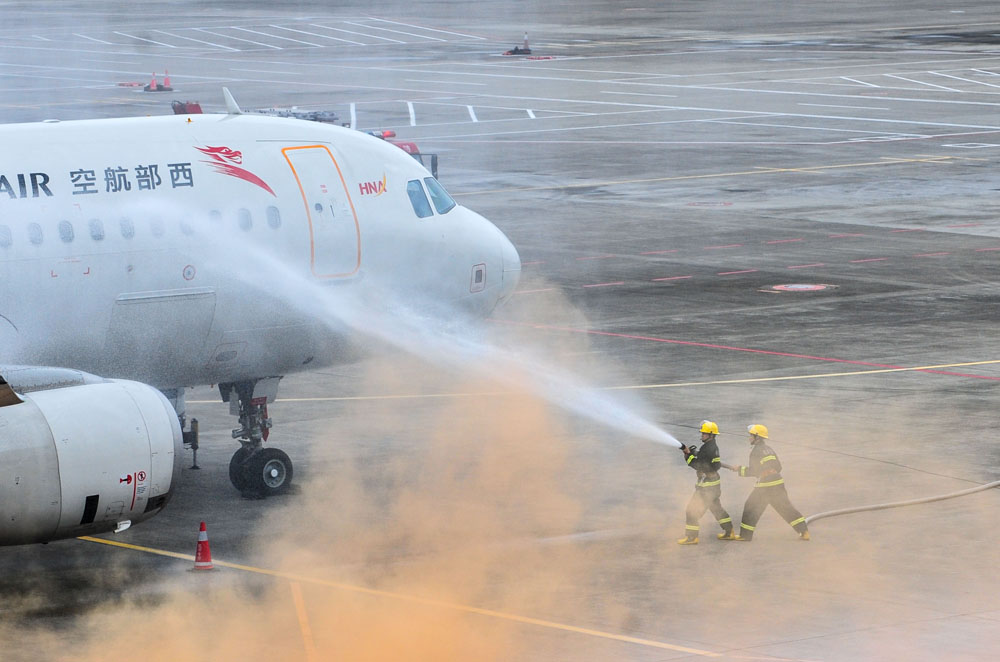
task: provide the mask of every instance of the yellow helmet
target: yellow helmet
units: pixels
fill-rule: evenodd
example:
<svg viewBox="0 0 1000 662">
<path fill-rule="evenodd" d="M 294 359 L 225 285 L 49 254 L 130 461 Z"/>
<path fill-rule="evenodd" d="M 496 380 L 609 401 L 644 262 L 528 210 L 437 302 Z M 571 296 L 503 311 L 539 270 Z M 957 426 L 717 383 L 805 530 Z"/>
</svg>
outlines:
<svg viewBox="0 0 1000 662">
<path fill-rule="evenodd" d="M 708 420 L 703 420 L 701 424 L 700 432 L 705 433 L 716 435 L 720 432 L 716 423 Z"/>
<path fill-rule="evenodd" d="M 751 435 L 755 435 L 764 439 L 768 439 L 768 432 L 767 428 L 763 425 L 759 424 L 753 424 L 748 426 L 747 430 Z"/>
</svg>

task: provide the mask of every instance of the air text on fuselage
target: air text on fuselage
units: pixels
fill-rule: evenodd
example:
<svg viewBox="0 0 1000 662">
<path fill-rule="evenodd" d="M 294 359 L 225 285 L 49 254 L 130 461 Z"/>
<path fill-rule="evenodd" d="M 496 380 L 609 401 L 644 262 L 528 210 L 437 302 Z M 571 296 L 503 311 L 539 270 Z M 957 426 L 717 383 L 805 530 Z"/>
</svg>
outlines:
<svg viewBox="0 0 1000 662">
<path fill-rule="evenodd" d="M 5 175 L 0 175 L 0 200 L 5 193 L 11 199 L 32 197 L 36 198 L 43 194 L 48 197 L 54 196 L 48 187 L 49 177 L 46 173 L 38 172 L 16 174 L 13 179 L 15 184 Z"/>
</svg>

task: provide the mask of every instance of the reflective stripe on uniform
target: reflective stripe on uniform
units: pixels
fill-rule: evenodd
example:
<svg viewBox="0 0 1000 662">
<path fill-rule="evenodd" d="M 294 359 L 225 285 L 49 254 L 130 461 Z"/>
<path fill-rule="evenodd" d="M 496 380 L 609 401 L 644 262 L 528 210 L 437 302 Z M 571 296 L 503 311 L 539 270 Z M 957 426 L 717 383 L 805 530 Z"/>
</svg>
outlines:
<svg viewBox="0 0 1000 662">
<path fill-rule="evenodd" d="M 777 480 L 764 483 L 757 483 L 754 487 L 769 487 L 778 485 L 783 483 L 784 481 L 783 478 Z"/>
<path fill-rule="evenodd" d="M 774 460 L 776 461 L 777 459 L 775 455 L 768 455 L 770 456 L 766 456 L 760 460 L 760 464 L 762 464 L 768 461 Z"/>
<path fill-rule="evenodd" d="M 708 481 L 697 483 L 697 487 L 709 487 L 719 485 L 721 482 L 721 478 L 714 481 Z"/>
<path fill-rule="evenodd" d="M 717 521 L 721 524 L 727 523 L 731 523 L 731 517 L 727 517 L 719 520 Z"/>
<path fill-rule="evenodd" d="M 695 455 L 692 453 L 687 456 L 686 463 L 689 464 L 695 459 Z"/>
<path fill-rule="evenodd" d="M 742 478 L 746 476 L 746 471 L 747 467 L 741 465 L 739 468 L 739 474 Z"/>
<path fill-rule="evenodd" d="M 805 517 L 803 516 L 789 523 L 793 527 L 800 523 L 804 522 L 805 521 Z"/>
<path fill-rule="evenodd" d="M 699 525 L 686 525 L 685 528 L 686 530 L 695 531 L 699 531 L 700 528 Z"/>
<path fill-rule="evenodd" d="M 712 461 L 714 463 L 721 463 L 721 458 L 713 458 Z"/>
<path fill-rule="evenodd" d="M 748 525 L 744 523 L 741 523 L 741 528 L 747 529 L 749 531 L 754 531 L 755 527 Z"/>
</svg>

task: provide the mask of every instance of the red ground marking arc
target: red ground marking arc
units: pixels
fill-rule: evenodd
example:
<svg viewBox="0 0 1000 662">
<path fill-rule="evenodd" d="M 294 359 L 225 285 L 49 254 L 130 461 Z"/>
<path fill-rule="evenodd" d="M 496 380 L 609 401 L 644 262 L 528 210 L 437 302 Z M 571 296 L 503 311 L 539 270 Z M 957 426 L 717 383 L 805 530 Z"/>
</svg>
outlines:
<svg viewBox="0 0 1000 662">
<path fill-rule="evenodd" d="M 722 345 L 621 333 L 609 332 L 526 322 L 519 322 L 504 320 L 492 320 L 499 323 L 517 326 L 526 326 L 543 330 L 592 335 L 696 347 L 802 359 L 817 361 L 882 368 L 897 370 L 909 370 L 904 366 L 894 365 L 793 353 Z M 993 381 L 1000 381 L 1000 377 L 995 377 L 980 375 L 937 370 L 913 370 L 913 372 L 919 372 Z"/>
</svg>

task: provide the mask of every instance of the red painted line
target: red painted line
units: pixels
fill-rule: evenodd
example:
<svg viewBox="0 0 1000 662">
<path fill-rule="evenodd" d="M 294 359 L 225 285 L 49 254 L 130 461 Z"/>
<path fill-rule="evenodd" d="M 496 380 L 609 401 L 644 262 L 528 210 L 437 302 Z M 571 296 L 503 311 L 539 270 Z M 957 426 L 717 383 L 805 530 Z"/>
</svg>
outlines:
<svg viewBox="0 0 1000 662">
<path fill-rule="evenodd" d="M 557 288 L 543 288 L 542 289 L 526 290 L 516 291 L 512 294 L 516 295 L 535 293 L 541 292 L 552 291 Z"/>
<path fill-rule="evenodd" d="M 619 285 L 623 285 L 625 281 L 619 281 L 615 282 L 611 282 L 595 284 L 584 285 L 581 287 L 588 288 L 603 287 Z"/>
<path fill-rule="evenodd" d="M 704 250 L 719 249 L 742 247 L 742 244 L 732 244 L 728 245 L 709 246 L 703 247 Z"/>
<path fill-rule="evenodd" d="M 849 233 L 845 234 L 829 235 L 828 238 L 840 238 L 857 237 L 861 237 L 866 236 L 862 233 Z"/>
<path fill-rule="evenodd" d="M 993 248 L 988 248 L 976 249 L 975 253 L 976 252 L 998 251 L 1000 251 L 1000 247 L 991 247 Z"/>
<path fill-rule="evenodd" d="M 965 224 L 949 225 L 945 227 L 952 228 L 956 228 L 977 227 L 983 224 L 980 223 L 969 223 Z"/>
<path fill-rule="evenodd" d="M 686 275 L 684 276 L 680 276 L 668 277 L 652 279 L 652 281 L 656 282 L 661 281 L 667 281 L 685 279 L 689 279 L 693 277 L 690 275 Z"/>
<path fill-rule="evenodd" d="M 883 364 L 861 361 L 766 350 L 654 337 L 557 326 L 505 320 L 492 320 L 505 324 L 532 327 L 538 329 L 629 339 L 722 350 L 733 351 L 835 363 L 866 366 L 875 368 L 896 369 L 905 369 L 905 366 Z M 913 370 L 916 372 L 973 378 L 991 381 L 1000 381 L 1000 377 L 996 377 L 936 370 Z"/>
<path fill-rule="evenodd" d="M 611 258 L 618 257 L 617 255 L 609 254 L 604 255 L 583 257 L 576 258 L 576 260 L 592 260 L 607 259 Z"/>
<path fill-rule="evenodd" d="M 640 253 L 640 255 L 651 255 L 671 253 L 675 253 L 679 249 L 673 249 L 669 250 L 649 251 Z"/>
<path fill-rule="evenodd" d="M 865 263 L 872 262 L 885 261 L 890 258 L 884 257 L 879 258 L 872 258 L 866 259 L 852 260 L 851 263 Z"/>
<path fill-rule="evenodd" d="M 733 271 L 723 272 L 719 272 L 716 274 L 720 276 L 737 274 L 752 273 L 758 271 L 757 269 L 748 269 L 746 270 Z"/>
<path fill-rule="evenodd" d="M 798 265 L 793 265 L 786 267 L 789 269 L 797 269 L 813 267 L 820 267 L 825 266 L 825 263 L 816 263 L 812 264 Z"/>
<path fill-rule="evenodd" d="M 949 255 L 951 252 L 935 252 L 937 253 L 917 254 L 911 257 L 933 257 L 938 256 Z"/>
<path fill-rule="evenodd" d="M 892 233 L 918 232 L 925 231 L 924 229 L 920 228 L 915 228 L 911 229 L 896 229 L 889 231 Z"/>
<path fill-rule="evenodd" d="M 795 238 L 793 239 L 776 240 L 765 242 L 768 244 L 779 244 L 786 243 L 799 242 L 804 241 L 804 238 Z"/>
</svg>

